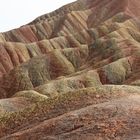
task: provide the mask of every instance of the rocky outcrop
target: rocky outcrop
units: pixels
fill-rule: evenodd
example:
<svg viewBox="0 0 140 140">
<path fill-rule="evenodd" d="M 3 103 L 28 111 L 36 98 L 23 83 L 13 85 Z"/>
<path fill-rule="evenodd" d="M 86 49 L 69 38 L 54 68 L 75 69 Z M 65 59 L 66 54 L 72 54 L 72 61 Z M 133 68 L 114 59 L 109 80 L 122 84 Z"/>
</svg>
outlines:
<svg viewBox="0 0 140 140">
<path fill-rule="evenodd" d="M 139 18 L 140 4 L 139 0 L 78 0 L 59 9 L 51 13 L 39 17 L 30 23 L 19 28 L 6 32 L 0 34 L 0 114 L 0 136 L 2 140 L 15 139 L 23 140 L 30 139 L 34 140 L 43 139 L 90 139 L 100 140 L 111 139 L 113 140 L 118 139 L 139 139 L 140 135 L 139 131 L 140 119 L 139 113 L 140 103 L 139 99 L 140 91 L 139 84 L 140 86 L 140 23 Z"/>
</svg>

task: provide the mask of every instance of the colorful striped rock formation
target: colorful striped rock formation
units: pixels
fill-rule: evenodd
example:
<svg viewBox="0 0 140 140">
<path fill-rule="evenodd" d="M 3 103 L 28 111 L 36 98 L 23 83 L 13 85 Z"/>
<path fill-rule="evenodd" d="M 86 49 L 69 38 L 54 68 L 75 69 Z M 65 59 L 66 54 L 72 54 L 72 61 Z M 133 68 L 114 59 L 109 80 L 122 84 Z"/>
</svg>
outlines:
<svg viewBox="0 0 140 140">
<path fill-rule="evenodd" d="M 0 140 L 136 140 L 140 139 L 140 49 L 140 0 L 78 0 L 59 9 L 51 13 L 39 17 L 30 23 L 19 28 L 6 32 L 0 34 Z"/>
</svg>

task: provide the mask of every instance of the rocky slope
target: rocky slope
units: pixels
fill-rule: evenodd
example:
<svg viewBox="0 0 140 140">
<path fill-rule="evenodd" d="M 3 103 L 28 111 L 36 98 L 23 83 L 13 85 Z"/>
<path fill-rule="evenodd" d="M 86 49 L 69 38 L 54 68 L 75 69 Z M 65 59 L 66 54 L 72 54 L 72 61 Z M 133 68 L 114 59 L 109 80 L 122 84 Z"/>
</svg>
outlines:
<svg viewBox="0 0 140 140">
<path fill-rule="evenodd" d="M 0 124 L 0 140 L 42 140 L 44 139 L 49 140 L 80 140 L 109 140 L 107 139 L 116 140 L 136 140 L 140 139 L 140 59 L 140 0 L 78 0 L 59 9 L 51 13 L 39 17 L 30 23 L 19 28 L 6 32 L 0 34 Z"/>
</svg>

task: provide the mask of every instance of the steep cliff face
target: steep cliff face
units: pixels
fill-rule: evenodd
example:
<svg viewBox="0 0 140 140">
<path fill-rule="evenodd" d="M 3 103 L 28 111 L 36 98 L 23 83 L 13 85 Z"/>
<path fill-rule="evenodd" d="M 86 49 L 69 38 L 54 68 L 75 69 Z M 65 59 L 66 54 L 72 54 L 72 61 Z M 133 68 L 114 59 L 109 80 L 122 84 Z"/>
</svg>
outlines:
<svg viewBox="0 0 140 140">
<path fill-rule="evenodd" d="M 78 0 L 59 9 L 51 13 L 39 17 L 30 23 L 19 28 L 6 32 L 0 34 L 0 124 L 0 136 L 2 140 L 19 140 L 33 139 L 31 140 L 46 139 L 50 140 L 55 139 L 73 139 L 71 140 L 84 139 L 95 140 L 99 139 L 103 140 L 108 139 L 120 139 L 125 140 L 140 139 L 140 86 L 140 10 L 140 0 Z"/>
</svg>

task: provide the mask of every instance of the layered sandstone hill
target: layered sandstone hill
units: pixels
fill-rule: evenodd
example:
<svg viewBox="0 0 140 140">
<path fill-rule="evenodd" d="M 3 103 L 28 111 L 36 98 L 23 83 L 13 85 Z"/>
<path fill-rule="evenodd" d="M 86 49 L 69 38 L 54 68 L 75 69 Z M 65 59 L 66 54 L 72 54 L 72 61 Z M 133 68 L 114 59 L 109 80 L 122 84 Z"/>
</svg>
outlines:
<svg viewBox="0 0 140 140">
<path fill-rule="evenodd" d="M 0 34 L 0 124 L 0 140 L 86 140 L 136 140 L 140 139 L 140 53 L 140 0 L 78 0 L 59 9 L 51 13 L 39 17 L 30 23 L 19 28 L 6 32 Z"/>
</svg>

